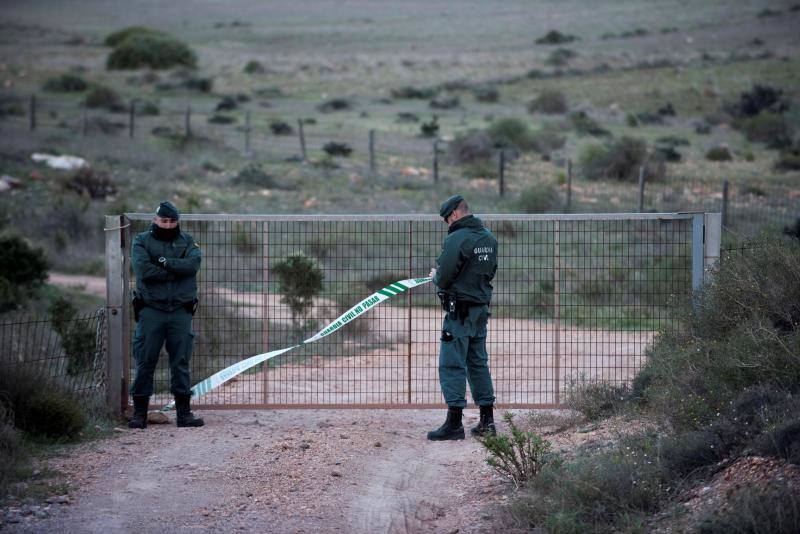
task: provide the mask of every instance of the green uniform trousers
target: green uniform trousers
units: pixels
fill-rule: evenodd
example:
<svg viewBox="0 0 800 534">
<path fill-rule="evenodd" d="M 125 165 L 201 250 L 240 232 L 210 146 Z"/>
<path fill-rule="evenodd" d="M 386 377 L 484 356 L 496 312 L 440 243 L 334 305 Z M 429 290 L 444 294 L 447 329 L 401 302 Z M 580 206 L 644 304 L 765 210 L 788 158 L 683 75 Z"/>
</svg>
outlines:
<svg viewBox="0 0 800 534">
<path fill-rule="evenodd" d="M 133 353 L 136 364 L 136 376 L 130 388 L 131 396 L 149 396 L 153 394 L 153 377 L 162 345 L 166 342 L 166 348 L 169 358 L 171 381 L 170 390 L 173 395 L 191 395 L 189 364 L 192 352 L 194 333 L 192 329 L 192 314 L 183 308 L 168 312 L 145 306 L 141 311 L 136 327 L 133 340 Z"/>
<path fill-rule="evenodd" d="M 469 308 L 469 315 L 461 321 L 452 313 L 448 313 L 444 319 L 439 356 L 439 379 L 445 402 L 450 407 L 466 407 L 466 382 L 469 381 L 470 389 L 474 402 L 480 406 L 493 405 L 495 400 L 491 376 L 488 366 L 488 354 L 486 350 L 487 325 L 489 313 L 488 306 L 476 306 Z"/>
</svg>

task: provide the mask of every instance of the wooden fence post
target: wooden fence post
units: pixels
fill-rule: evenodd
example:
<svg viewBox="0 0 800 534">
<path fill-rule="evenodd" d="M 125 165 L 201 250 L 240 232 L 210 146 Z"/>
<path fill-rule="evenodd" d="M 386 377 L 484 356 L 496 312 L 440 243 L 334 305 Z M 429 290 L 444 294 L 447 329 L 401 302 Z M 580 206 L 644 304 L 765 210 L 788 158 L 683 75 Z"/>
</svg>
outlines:
<svg viewBox="0 0 800 534">
<path fill-rule="evenodd" d="M 371 175 L 375 176 L 376 172 L 375 149 L 375 130 L 371 129 L 369 132 L 369 167 Z"/>
<path fill-rule="evenodd" d="M 566 212 L 571 212 L 572 186 L 572 162 L 570 158 L 567 161 L 567 177 L 566 175 L 567 182 L 566 205 Z"/>
<path fill-rule="evenodd" d="M 36 101 L 36 96 L 32 94 L 30 97 L 29 114 L 29 126 L 31 131 L 35 130 L 37 123 L 36 118 L 37 120 L 36 113 L 37 111 L 36 106 L 37 102 Z"/>
<path fill-rule="evenodd" d="M 644 202 L 645 180 L 645 169 L 643 164 L 639 169 L 639 181 L 638 204 L 638 212 L 641 213 L 644 211 Z"/>
<path fill-rule="evenodd" d="M 303 122 L 302 118 L 297 120 L 298 126 L 299 137 L 300 143 L 302 160 L 307 161 L 306 141 L 305 139 Z"/>
<path fill-rule="evenodd" d="M 131 100 L 129 108 L 129 138 L 134 138 L 135 128 L 135 100 Z"/>
<path fill-rule="evenodd" d="M 726 178 L 723 182 L 722 202 L 721 217 L 721 224 L 722 228 L 727 228 L 729 223 L 728 219 L 729 197 L 729 182 Z"/>
<path fill-rule="evenodd" d="M 501 197 L 504 196 L 504 183 L 505 161 L 505 152 L 501 149 L 499 153 L 499 161 L 498 165 L 499 165 L 498 171 L 499 187 L 499 194 Z"/>
<path fill-rule="evenodd" d="M 246 111 L 245 122 L 246 120 L 244 134 L 245 132 L 245 147 L 244 152 L 245 156 L 249 156 L 251 154 L 250 145 L 251 123 L 251 116 L 250 111 Z"/>
<path fill-rule="evenodd" d="M 187 105 L 185 116 L 185 135 L 186 139 L 190 139 L 192 137 L 191 118 L 191 105 Z"/>
<path fill-rule="evenodd" d="M 439 138 L 433 141 L 433 175 L 434 183 L 437 183 L 439 178 L 439 150 L 438 146 L 439 142 Z"/>
</svg>

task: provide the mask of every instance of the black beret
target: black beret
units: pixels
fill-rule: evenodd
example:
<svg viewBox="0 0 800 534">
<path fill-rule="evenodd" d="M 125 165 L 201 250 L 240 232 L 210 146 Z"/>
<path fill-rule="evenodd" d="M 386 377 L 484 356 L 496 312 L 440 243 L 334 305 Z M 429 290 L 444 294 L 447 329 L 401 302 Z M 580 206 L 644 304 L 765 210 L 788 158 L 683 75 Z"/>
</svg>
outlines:
<svg viewBox="0 0 800 534">
<path fill-rule="evenodd" d="M 448 198 L 441 206 L 439 213 L 442 218 L 447 219 L 458 206 L 464 199 L 461 195 L 455 195 Z"/>
<path fill-rule="evenodd" d="M 160 217 L 173 219 L 177 220 L 181 217 L 178 210 L 170 201 L 166 201 L 161 203 L 158 207 L 156 211 L 156 215 Z"/>
</svg>

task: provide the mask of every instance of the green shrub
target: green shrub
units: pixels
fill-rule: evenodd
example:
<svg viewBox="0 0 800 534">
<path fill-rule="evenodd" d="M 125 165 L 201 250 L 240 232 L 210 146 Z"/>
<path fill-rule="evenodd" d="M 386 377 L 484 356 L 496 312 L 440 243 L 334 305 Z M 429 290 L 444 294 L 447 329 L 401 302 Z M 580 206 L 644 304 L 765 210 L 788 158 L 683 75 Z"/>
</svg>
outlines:
<svg viewBox="0 0 800 534">
<path fill-rule="evenodd" d="M 498 102 L 500 96 L 499 92 L 496 88 L 490 87 L 478 87 L 473 89 L 473 95 L 476 100 L 480 102 L 490 103 L 494 103 Z"/>
<path fill-rule="evenodd" d="M 648 358 L 643 370 L 650 376 L 643 390 L 643 399 L 653 414 L 665 419 L 677 428 L 698 429 L 719 419 L 719 415 L 734 411 L 733 417 L 741 418 L 732 402 L 750 388 L 763 387 L 792 393 L 800 391 L 800 286 L 800 241 L 788 238 L 764 238 L 722 263 L 714 278 L 695 298 L 696 310 L 687 306 L 675 308 L 676 321 L 662 332 L 647 352 Z"/>
<path fill-rule="evenodd" d="M 706 153 L 706 158 L 710 161 L 729 161 L 733 159 L 731 152 L 728 147 L 722 146 L 717 146 L 709 149 Z"/>
<path fill-rule="evenodd" d="M 592 180 L 610 179 L 614 180 L 638 182 L 639 170 L 644 165 L 647 180 L 661 180 L 664 175 L 664 168 L 663 163 L 655 157 L 648 155 L 647 146 L 644 140 L 628 137 L 623 137 L 613 143 L 605 145 L 593 145 L 586 147 L 580 156 L 579 163 L 585 178 Z"/>
<path fill-rule="evenodd" d="M 316 109 L 321 112 L 326 113 L 340 111 L 346 111 L 352 109 L 353 105 L 351 101 L 347 99 L 343 98 L 334 98 L 329 100 L 318 105 Z"/>
<path fill-rule="evenodd" d="M 204 93 L 211 93 L 213 86 L 213 78 L 209 77 L 190 77 L 184 81 L 184 87 L 189 90 L 192 90 Z"/>
<path fill-rule="evenodd" d="M 533 100 L 527 106 L 528 111 L 532 113 L 557 114 L 562 114 L 568 112 L 568 104 L 565 96 L 561 91 L 549 89 L 543 91 Z"/>
<path fill-rule="evenodd" d="M 535 184 L 522 192 L 517 202 L 517 210 L 521 213 L 547 213 L 557 205 L 558 201 L 558 192 L 555 186 L 551 183 L 542 181 Z"/>
<path fill-rule="evenodd" d="M 113 112 L 120 112 L 126 110 L 125 104 L 120 94 L 108 87 L 102 86 L 97 86 L 86 95 L 85 102 L 86 107 L 95 109 L 98 108 L 103 108 Z"/>
<path fill-rule="evenodd" d="M 249 74 L 262 74 L 266 72 L 266 70 L 261 62 L 253 60 L 248 61 L 243 70 L 244 73 Z"/>
<path fill-rule="evenodd" d="M 787 172 L 800 170 L 800 143 L 796 143 L 795 145 L 781 150 L 778 158 L 774 165 L 774 169 L 779 172 Z"/>
<path fill-rule="evenodd" d="M 184 43 L 164 35 L 155 34 L 137 33 L 120 42 L 109 55 L 106 65 L 109 70 L 119 70 L 136 69 L 147 67 L 158 70 L 170 68 L 176 66 L 183 66 L 195 68 L 197 59 L 195 53 Z"/>
<path fill-rule="evenodd" d="M 721 507 L 714 507 L 699 523 L 697 532 L 701 534 L 747 534 L 754 533 L 791 534 L 800 532 L 800 493 L 783 481 L 769 482 L 766 486 L 756 485 L 742 487 L 733 493 Z"/>
<path fill-rule="evenodd" d="M 515 148 L 521 151 L 530 147 L 531 143 L 531 131 L 527 122 L 518 118 L 509 117 L 496 120 L 490 126 L 487 132 L 495 147 L 510 147 Z"/>
<path fill-rule="evenodd" d="M 45 91 L 56 92 L 80 92 L 84 91 L 88 88 L 88 84 L 82 77 L 72 74 L 62 74 L 64 75 L 49 79 L 44 83 L 43 88 Z"/>
<path fill-rule="evenodd" d="M 72 172 L 69 176 L 60 180 L 61 185 L 64 189 L 92 199 L 104 199 L 109 196 L 117 194 L 117 188 L 111 181 L 107 174 L 96 171 L 90 167 L 82 167 Z"/>
<path fill-rule="evenodd" d="M 294 131 L 290 124 L 283 121 L 272 121 L 269 125 L 273 135 L 279 135 L 284 136 L 289 135 L 293 135 Z"/>
<path fill-rule="evenodd" d="M 253 186 L 261 188 L 273 188 L 277 186 L 276 182 L 273 176 L 265 172 L 260 165 L 254 163 L 246 166 L 231 180 L 231 184 L 236 185 Z"/>
<path fill-rule="evenodd" d="M 530 431 L 523 431 L 513 421 L 514 414 L 507 412 L 503 415 L 503 419 L 509 426 L 511 435 L 486 436 L 479 441 L 488 452 L 487 464 L 500 474 L 510 479 L 518 489 L 538 475 L 546 461 L 552 444 Z"/>
<path fill-rule="evenodd" d="M 313 298 L 321 292 L 323 288 L 324 275 L 317 265 L 315 261 L 301 252 L 291 254 L 284 259 L 277 262 L 273 265 L 272 270 L 278 278 L 279 287 L 282 294 L 281 301 L 288 305 L 294 322 L 299 325 L 305 322 L 313 305 Z"/>
<path fill-rule="evenodd" d="M 758 142 L 766 144 L 768 148 L 779 149 L 791 146 L 793 133 L 791 125 L 787 119 L 782 115 L 770 113 L 764 113 L 755 116 L 738 119 L 733 123 L 734 127 L 742 131 L 748 140 L 752 142 Z"/>
<path fill-rule="evenodd" d="M 789 108 L 789 103 L 783 96 L 783 90 L 769 86 L 756 84 L 751 90 L 741 93 L 739 101 L 735 103 L 726 105 L 724 110 L 734 117 L 753 117 L 763 113 L 781 114 Z"/>
<path fill-rule="evenodd" d="M 342 143 L 330 141 L 323 146 L 323 150 L 327 155 L 332 157 L 337 156 L 347 157 L 351 155 L 352 151 L 351 147 L 345 143 Z"/>
<path fill-rule="evenodd" d="M 41 249 L 33 248 L 21 237 L 16 235 L 0 234 L 0 313 L 15 309 L 23 304 L 32 294 L 42 286 L 47 279 L 49 266 L 44 253 Z"/>
<path fill-rule="evenodd" d="M 625 384 L 616 384 L 605 381 L 592 381 L 578 380 L 569 384 L 566 403 L 569 408 L 578 412 L 591 421 L 597 420 L 614 414 L 619 411 L 629 397 L 629 387 Z"/>
<path fill-rule="evenodd" d="M 93 363 L 96 347 L 96 334 L 86 321 L 76 320 L 78 310 L 70 301 L 62 297 L 58 297 L 49 305 L 48 314 L 54 329 L 61 339 L 61 344 L 68 361 L 67 370 L 68 375 L 76 375 L 86 371 Z"/>
<path fill-rule="evenodd" d="M 114 48 L 130 37 L 142 35 L 159 36 L 166 36 L 163 32 L 140 26 L 131 26 L 116 31 L 106 36 L 104 43 L 106 46 Z"/>
<path fill-rule="evenodd" d="M 552 45 L 563 44 L 575 41 L 578 39 L 576 36 L 562 33 L 556 30 L 550 30 L 543 36 L 536 39 L 536 44 L 541 44 Z"/>
<path fill-rule="evenodd" d="M 25 116 L 25 110 L 21 102 L 10 99 L 0 97 L 0 118 L 4 117 L 21 116 Z"/>
<path fill-rule="evenodd" d="M 437 117 L 435 116 L 430 120 L 432 121 L 424 122 L 420 125 L 420 136 L 428 138 L 432 138 L 437 136 L 440 128 Z"/>
<path fill-rule="evenodd" d="M 564 48 L 558 48 L 550 53 L 550 54 L 546 60 L 545 63 L 552 66 L 558 67 L 566 65 L 571 59 L 575 58 L 578 54 L 572 50 Z"/>
<path fill-rule="evenodd" d="M 485 162 L 490 161 L 496 152 L 495 144 L 488 132 L 484 131 L 473 130 L 459 135 L 452 141 L 448 144 L 447 149 L 450 159 L 456 163 L 461 165 Z"/>
<path fill-rule="evenodd" d="M 208 123 L 212 124 L 227 125 L 233 124 L 237 122 L 237 118 L 235 116 L 217 113 L 216 113 L 208 117 Z"/>
<path fill-rule="evenodd" d="M 553 151 L 562 149 L 566 142 L 566 136 L 556 129 L 545 125 L 542 129 L 534 132 L 530 135 L 530 147 L 537 152 L 543 155 L 550 155 Z"/>
<path fill-rule="evenodd" d="M 145 100 L 137 103 L 135 107 L 135 111 L 137 116 L 158 116 L 160 113 L 160 109 L 157 103 L 149 100 Z"/>
<path fill-rule="evenodd" d="M 405 86 L 401 88 L 391 90 L 391 94 L 393 98 L 404 99 L 421 99 L 428 100 L 437 96 L 439 92 L 439 88 L 428 88 L 409 86 Z"/>
<path fill-rule="evenodd" d="M 589 135 L 598 137 L 611 136 L 611 133 L 600 125 L 596 120 L 592 118 L 584 111 L 579 111 L 569 115 L 569 121 L 572 126 L 579 135 Z"/>
</svg>

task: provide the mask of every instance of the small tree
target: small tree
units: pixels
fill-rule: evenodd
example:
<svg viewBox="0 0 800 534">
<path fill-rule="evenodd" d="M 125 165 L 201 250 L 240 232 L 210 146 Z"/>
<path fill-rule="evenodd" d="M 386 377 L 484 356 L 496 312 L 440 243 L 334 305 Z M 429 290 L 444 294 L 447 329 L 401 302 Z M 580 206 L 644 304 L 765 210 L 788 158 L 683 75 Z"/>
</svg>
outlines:
<svg viewBox="0 0 800 534">
<path fill-rule="evenodd" d="M 484 437 L 480 441 L 490 454 L 486 462 L 499 473 L 504 476 L 510 478 L 517 489 L 537 476 L 545 463 L 552 444 L 530 431 L 524 431 L 517 427 L 513 420 L 514 415 L 507 411 L 503 416 L 503 420 L 508 424 L 511 431 L 511 436 L 501 435 Z"/>
<path fill-rule="evenodd" d="M 42 285 L 47 278 L 48 265 L 43 251 L 30 247 L 24 239 L 15 235 L 0 235 L 0 313 L 11 310 L 19 306 L 37 289 Z"/>
<path fill-rule="evenodd" d="M 282 294 L 281 301 L 289 306 L 293 321 L 298 328 L 302 329 L 313 306 L 313 298 L 319 294 L 323 287 L 324 274 L 313 259 L 301 252 L 297 252 L 290 255 L 275 264 L 272 269 L 278 278 L 280 290 Z"/>
</svg>

